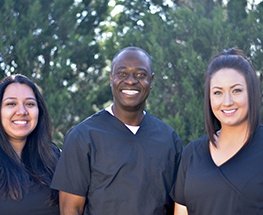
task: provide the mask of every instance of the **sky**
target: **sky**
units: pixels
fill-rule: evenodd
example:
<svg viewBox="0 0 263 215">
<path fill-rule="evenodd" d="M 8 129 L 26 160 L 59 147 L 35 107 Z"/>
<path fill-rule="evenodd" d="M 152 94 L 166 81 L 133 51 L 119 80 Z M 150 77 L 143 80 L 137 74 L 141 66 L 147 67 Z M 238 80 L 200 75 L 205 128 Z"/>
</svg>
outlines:
<svg viewBox="0 0 263 215">
<path fill-rule="evenodd" d="M 114 9 L 113 10 L 111 14 L 113 16 L 119 13 L 123 10 L 123 6 L 119 5 L 115 5 L 117 6 L 114 5 L 116 4 L 115 1 L 116 0 L 110 0 L 108 4 L 111 5 L 109 6 L 115 6 L 115 7 Z M 256 4 L 258 4 L 262 2 L 263 0 L 248 0 L 249 3 L 253 3 L 254 2 Z M 173 1 L 171 0 L 164 0 L 164 3 L 168 5 L 173 5 Z M 230 0 L 224 0 L 225 3 L 229 1 Z M 248 8 L 250 8 L 249 5 Z"/>
</svg>

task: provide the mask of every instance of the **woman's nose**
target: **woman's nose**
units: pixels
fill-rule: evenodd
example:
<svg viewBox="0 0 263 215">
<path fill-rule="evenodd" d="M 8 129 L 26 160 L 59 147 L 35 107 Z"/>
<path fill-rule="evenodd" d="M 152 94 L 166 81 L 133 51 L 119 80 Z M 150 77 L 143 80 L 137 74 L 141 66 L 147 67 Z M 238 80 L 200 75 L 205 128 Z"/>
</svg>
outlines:
<svg viewBox="0 0 263 215">
<path fill-rule="evenodd" d="M 28 113 L 27 108 L 23 105 L 18 105 L 18 108 L 16 112 L 17 115 L 27 115 Z"/>
<path fill-rule="evenodd" d="M 223 100 L 224 104 L 225 105 L 229 105 L 233 104 L 233 99 L 231 94 L 230 93 L 226 93 L 224 97 L 224 102 Z"/>
</svg>

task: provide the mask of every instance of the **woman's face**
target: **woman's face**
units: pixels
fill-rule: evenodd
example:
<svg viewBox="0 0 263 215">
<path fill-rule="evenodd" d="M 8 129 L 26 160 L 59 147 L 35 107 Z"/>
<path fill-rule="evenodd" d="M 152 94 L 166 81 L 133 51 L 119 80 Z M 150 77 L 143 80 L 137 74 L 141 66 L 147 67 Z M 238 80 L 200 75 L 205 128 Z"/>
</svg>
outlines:
<svg viewBox="0 0 263 215">
<path fill-rule="evenodd" d="M 25 143 L 27 137 L 35 128 L 38 122 L 39 111 L 36 99 L 34 94 L 31 88 L 24 84 L 17 83 L 13 83 L 8 85 L 3 95 L 1 109 L 1 119 L 3 128 L 7 134 L 8 138 L 11 143 L 20 142 Z"/>
<path fill-rule="evenodd" d="M 248 120 L 248 98 L 247 85 L 244 77 L 241 73 L 234 69 L 227 68 L 223 68 L 216 72 L 212 77 L 210 83 L 210 95 L 211 107 L 213 112 L 216 117 L 220 122 L 222 127 L 225 126 L 238 126 L 243 125 L 247 126 Z"/>
</svg>

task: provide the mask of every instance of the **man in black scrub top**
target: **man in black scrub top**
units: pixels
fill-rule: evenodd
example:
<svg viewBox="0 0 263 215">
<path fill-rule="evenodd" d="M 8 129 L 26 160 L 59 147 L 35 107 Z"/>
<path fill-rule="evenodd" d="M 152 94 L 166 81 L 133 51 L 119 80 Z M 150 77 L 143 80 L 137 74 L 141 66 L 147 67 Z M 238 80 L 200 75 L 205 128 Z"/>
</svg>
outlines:
<svg viewBox="0 0 263 215">
<path fill-rule="evenodd" d="M 145 111 L 145 104 L 151 88 L 151 84 L 154 76 L 152 69 L 151 57 L 143 50 L 137 47 L 126 47 L 116 54 L 112 62 L 110 81 L 113 97 L 113 104 L 105 109 L 89 117 L 69 131 L 65 138 L 62 155 L 53 178 L 52 187 L 60 191 L 60 207 L 62 215 L 84 214 L 89 215 L 164 215 L 173 214 L 173 203 L 169 196 L 169 192 L 175 179 L 182 147 L 180 139 L 172 128 Z"/>
</svg>

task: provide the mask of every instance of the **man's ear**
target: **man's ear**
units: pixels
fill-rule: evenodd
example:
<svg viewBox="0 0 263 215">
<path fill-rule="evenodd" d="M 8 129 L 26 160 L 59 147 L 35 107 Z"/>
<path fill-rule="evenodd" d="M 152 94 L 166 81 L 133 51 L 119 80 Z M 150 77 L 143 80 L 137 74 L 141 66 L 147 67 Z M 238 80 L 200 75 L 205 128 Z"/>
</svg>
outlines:
<svg viewBox="0 0 263 215">
<path fill-rule="evenodd" d="M 109 77 L 110 87 L 112 84 L 112 79 L 113 81 L 112 72 L 109 72 Z"/>
<path fill-rule="evenodd" d="M 156 74 L 152 73 L 152 79 L 151 77 L 152 81 L 153 81 L 155 77 L 155 75 Z"/>
<path fill-rule="evenodd" d="M 152 74 L 151 78 L 151 82 L 150 89 L 152 89 L 153 84 L 155 76 L 153 72 Z"/>
</svg>

